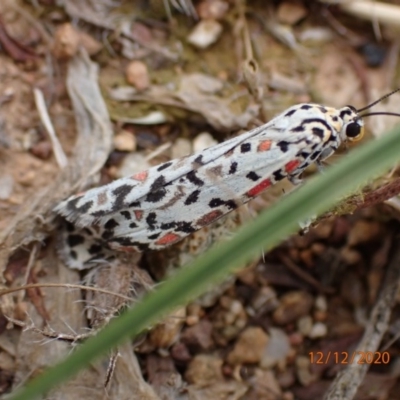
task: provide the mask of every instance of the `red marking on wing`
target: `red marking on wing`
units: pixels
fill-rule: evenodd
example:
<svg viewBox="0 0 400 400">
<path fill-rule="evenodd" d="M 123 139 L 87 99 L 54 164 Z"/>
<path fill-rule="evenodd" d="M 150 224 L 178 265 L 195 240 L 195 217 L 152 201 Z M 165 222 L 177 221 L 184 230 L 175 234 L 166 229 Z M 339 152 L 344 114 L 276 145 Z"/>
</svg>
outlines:
<svg viewBox="0 0 400 400">
<path fill-rule="evenodd" d="M 300 163 L 301 162 L 297 160 L 293 160 L 289 162 L 284 167 L 286 172 L 289 173 L 296 169 L 299 165 Z"/>
<path fill-rule="evenodd" d="M 223 212 L 219 210 L 214 210 L 205 215 L 198 220 L 196 221 L 196 225 L 203 226 L 205 226 L 211 223 L 223 215 Z"/>
<path fill-rule="evenodd" d="M 140 172 L 135 174 L 131 176 L 131 179 L 134 179 L 138 181 L 145 181 L 147 179 L 148 175 L 148 171 L 142 171 Z"/>
<path fill-rule="evenodd" d="M 109 247 L 113 250 L 121 251 L 129 253 L 134 253 L 138 251 L 132 246 L 122 246 L 118 244 L 112 243 L 111 244 L 110 242 Z"/>
<path fill-rule="evenodd" d="M 262 181 L 257 185 L 251 189 L 246 193 L 248 197 L 255 197 L 267 188 L 273 184 L 269 178 Z"/>
<path fill-rule="evenodd" d="M 155 243 L 155 245 L 159 245 L 163 246 L 166 245 L 170 245 L 180 240 L 181 240 L 181 236 L 178 235 L 173 233 L 168 233 L 158 239 Z"/>
<path fill-rule="evenodd" d="M 259 144 L 257 149 L 259 153 L 260 152 L 267 151 L 271 148 L 272 142 L 271 140 L 264 140 Z"/>
<path fill-rule="evenodd" d="M 137 220 L 140 221 L 142 219 L 143 215 L 143 211 L 139 210 L 135 210 L 133 211 Z"/>
</svg>

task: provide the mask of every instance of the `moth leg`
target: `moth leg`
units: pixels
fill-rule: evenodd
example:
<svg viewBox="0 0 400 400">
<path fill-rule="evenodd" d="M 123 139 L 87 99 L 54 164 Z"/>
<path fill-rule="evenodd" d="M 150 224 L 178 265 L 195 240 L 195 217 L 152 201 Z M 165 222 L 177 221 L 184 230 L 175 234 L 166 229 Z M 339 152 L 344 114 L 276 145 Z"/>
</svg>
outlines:
<svg viewBox="0 0 400 400">
<path fill-rule="evenodd" d="M 300 174 L 295 174 L 293 175 L 288 175 L 287 177 L 290 182 L 294 185 L 299 185 L 304 181 L 300 178 Z"/>
</svg>

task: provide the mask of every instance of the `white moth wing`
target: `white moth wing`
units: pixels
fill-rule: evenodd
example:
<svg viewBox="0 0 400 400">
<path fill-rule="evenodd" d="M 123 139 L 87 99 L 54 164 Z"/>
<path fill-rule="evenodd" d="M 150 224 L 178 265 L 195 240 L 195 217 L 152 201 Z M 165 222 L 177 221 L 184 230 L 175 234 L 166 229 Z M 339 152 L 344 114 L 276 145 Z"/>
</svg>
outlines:
<svg viewBox="0 0 400 400">
<path fill-rule="evenodd" d="M 252 153 L 251 157 L 247 154 L 240 152 L 240 147 L 235 147 L 231 153 L 227 153 L 215 160 L 199 167 L 196 171 L 196 177 L 204 183 L 198 187 L 184 177 L 172 184 L 166 186 L 163 198 L 155 205 L 142 199 L 139 209 L 129 208 L 121 209 L 98 220 L 98 226 L 103 227 L 112 221 L 112 233 L 106 240 L 110 247 L 116 249 L 143 244 L 152 249 L 158 249 L 163 247 L 162 242 L 157 243 L 158 237 L 165 237 L 171 234 L 180 239 L 210 223 L 209 219 L 211 215 L 217 219 L 250 200 L 249 191 L 265 179 L 272 177 L 273 173 L 284 168 L 289 162 L 294 161 L 300 152 L 314 143 L 320 145 L 320 139 L 306 134 L 293 135 L 281 134 L 279 139 L 294 143 L 285 152 L 281 151 L 276 140 L 272 140 L 271 148 L 267 151 Z M 260 137 L 250 139 L 245 142 L 255 147 L 269 139 L 270 135 L 265 134 Z M 237 164 L 237 173 L 229 174 L 233 162 Z M 250 171 L 253 178 L 260 177 L 255 181 L 247 177 Z M 140 213 L 140 218 L 135 218 L 136 212 Z"/>
<path fill-rule="evenodd" d="M 229 179 L 229 175 L 224 175 L 231 162 L 230 157 L 224 156 L 233 151 L 237 160 L 244 159 L 244 170 L 251 169 L 256 166 L 262 176 L 267 176 L 284 165 L 294 157 L 301 149 L 308 145 L 301 139 L 318 140 L 311 134 L 289 132 L 296 127 L 307 117 L 315 117 L 315 109 L 313 112 L 302 110 L 297 106 L 293 106 L 267 123 L 248 132 L 192 155 L 155 166 L 141 173 L 132 176 L 119 179 L 107 185 L 89 190 L 84 193 L 73 196 L 59 204 L 54 210 L 81 228 L 96 225 L 101 227 L 104 222 L 124 211 L 136 208 L 145 213 L 151 210 L 161 210 L 166 219 L 170 219 L 172 214 L 179 213 L 178 201 L 174 207 L 168 206 L 172 201 L 171 196 L 176 195 L 175 190 L 180 190 L 184 192 L 181 197 L 195 188 L 195 182 L 188 182 L 184 185 L 176 183 L 184 177 L 187 181 L 188 174 L 194 173 L 196 178 L 203 176 L 205 185 L 201 190 L 210 197 L 217 191 L 218 181 L 207 175 L 207 171 L 215 167 L 224 171 L 220 178 L 221 188 L 229 186 L 231 190 L 244 192 L 249 184 L 242 175 L 236 175 Z M 239 149 L 242 144 L 261 140 L 270 140 L 274 142 L 285 140 L 293 144 L 288 151 L 284 153 L 275 148 L 261 153 L 241 154 Z M 158 191 L 156 190 L 168 190 L 168 195 L 162 203 L 155 201 L 144 201 Z M 200 215 L 202 207 L 200 203 L 193 207 L 194 217 Z M 149 229 L 144 225 L 141 229 Z M 258 145 L 254 143 L 253 148 Z"/>
<path fill-rule="evenodd" d="M 118 210 L 118 204 L 114 207 L 113 200 L 114 196 L 113 192 L 123 187 L 130 187 L 128 199 L 130 203 L 137 201 L 147 194 L 151 189 L 156 179 L 160 177 L 163 165 L 169 165 L 164 174 L 166 179 L 165 185 L 177 179 L 198 168 L 200 164 L 196 160 L 201 155 L 201 164 L 206 164 L 219 158 L 249 138 L 263 132 L 270 130 L 270 126 L 280 117 L 278 116 L 268 123 L 214 146 L 195 154 L 155 166 L 142 173 L 146 173 L 146 178 L 140 181 L 141 175 L 137 174 L 132 177 L 125 177 L 114 181 L 107 185 L 89 190 L 81 194 L 74 195 L 57 205 L 54 210 L 65 218 L 79 227 L 89 226 L 96 222 L 99 218 L 99 214 L 108 215 Z"/>
</svg>

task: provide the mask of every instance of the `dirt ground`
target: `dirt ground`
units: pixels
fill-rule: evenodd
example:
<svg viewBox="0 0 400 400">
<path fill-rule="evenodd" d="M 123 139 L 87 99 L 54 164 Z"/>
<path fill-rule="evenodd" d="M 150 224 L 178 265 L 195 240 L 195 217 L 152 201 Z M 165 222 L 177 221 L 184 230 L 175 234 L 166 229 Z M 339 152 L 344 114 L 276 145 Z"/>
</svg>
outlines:
<svg viewBox="0 0 400 400">
<path fill-rule="evenodd" d="M 57 254 L 61 226 L 52 209 L 62 200 L 86 188 L 98 186 L 219 143 L 263 123 L 290 106 L 302 102 L 314 102 L 337 108 L 350 104 L 359 109 L 400 86 L 398 72 L 400 1 L 329 4 L 323 1 L 186 0 L 156 1 L 3 0 L 0 4 L 0 263 L 3 288 L 16 288 L 33 283 L 57 287 L 33 287 L 0 297 L 0 394 L 10 393 L 46 368 L 68 355 L 77 336 L 100 328 L 127 303 L 100 294 L 66 288 L 65 284 L 83 284 L 137 297 L 168 275 L 197 257 L 218 241 L 229 240 L 235 229 L 290 191 L 292 186 L 288 181 L 276 186 L 248 205 L 165 251 L 135 255 L 117 268 L 105 267 L 84 274 L 68 268 Z M 400 398 L 398 331 L 400 326 L 397 288 L 400 266 L 398 174 L 395 168 L 350 203 L 333 212 L 305 234 L 295 235 L 194 302 L 178 310 L 142 336 L 118 349 L 119 357 L 106 357 L 49 394 L 46 398 L 117 399 L 241 399 L 292 400 L 333 399 L 392 400 Z M 368 118 L 365 141 L 376 139 L 396 123 L 396 118 L 381 115 Z M 397 92 L 379 105 L 379 111 L 398 112 L 400 96 Z M 351 156 L 351 146 L 330 158 L 329 163 Z M 110 361 L 116 361 L 110 380 L 105 382 Z M 317 169 L 310 168 L 305 175 L 312 175 Z M 334 381 L 341 373 L 343 381 Z"/>
</svg>

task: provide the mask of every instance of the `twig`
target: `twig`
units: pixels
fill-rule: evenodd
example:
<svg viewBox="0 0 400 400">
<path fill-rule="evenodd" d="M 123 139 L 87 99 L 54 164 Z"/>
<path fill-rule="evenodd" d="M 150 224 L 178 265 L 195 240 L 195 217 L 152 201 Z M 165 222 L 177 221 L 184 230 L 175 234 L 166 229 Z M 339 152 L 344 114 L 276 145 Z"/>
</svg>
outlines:
<svg viewBox="0 0 400 400">
<path fill-rule="evenodd" d="M 35 288 L 51 287 L 56 288 L 81 289 L 87 291 L 92 291 L 109 295 L 117 297 L 123 299 L 121 300 L 133 301 L 133 299 L 127 296 L 101 288 L 75 284 L 57 283 L 40 283 L 38 284 L 29 284 L 21 286 L 16 288 L 12 288 L 0 290 L 0 297 L 8 294 L 16 292 L 21 290 L 25 290 Z"/>
<path fill-rule="evenodd" d="M 396 295 L 400 287 L 400 238 L 396 237 L 393 246 L 394 253 L 388 267 L 387 274 L 379 297 L 372 311 L 370 319 L 366 327 L 363 337 L 354 353 L 359 354 L 370 352 L 375 353 L 379 347 L 383 336 L 387 330 L 392 309 L 396 302 Z M 368 363 L 357 364 L 358 357 L 356 355 L 354 362 L 350 363 L 346 369 L 338 374 L 325 395 L 323 400 L 349 400 L 353 399 L 367 372 L 369 367 Z"/>
<path fill-rule="evenodd" d="M 39 113 L 40 118 L 50 138 L 52 145 L 55 157 L 60 168 L 62 169 L 68 164 L 68 160 L 57 137 L 49 115 L 47 109 L 42 91 L 37 88 L 33 88 L 35 103 Z"/>
</svg>

